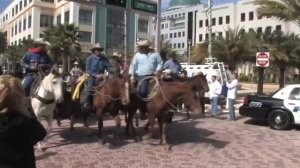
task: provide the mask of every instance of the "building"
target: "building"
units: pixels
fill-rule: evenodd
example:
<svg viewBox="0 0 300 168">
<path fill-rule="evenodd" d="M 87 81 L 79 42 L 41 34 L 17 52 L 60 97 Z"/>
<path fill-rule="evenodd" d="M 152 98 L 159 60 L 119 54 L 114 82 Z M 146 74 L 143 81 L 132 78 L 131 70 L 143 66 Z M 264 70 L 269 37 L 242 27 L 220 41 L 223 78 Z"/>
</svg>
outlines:
<svg viewBox="0 0 300 168">
<path fill-rule="evenodd" d="M 207 11 L 208 9 L 206 4 L 200 4 L 200 1 L 196 0 L 171 0 L 169 8 L 166 11 L 162 13 L 161 34 L 164 40 L 168 40 L 172 45 L 172 48 L 176 50 L 180 54 L 186 55 L 189 48 L 189 44 L 194 45 L 198 43 L 201 43 L 208 39 L 208 22 Z M 233 29 L 238 27 L 242 29 L 246 32 L 253 30 L 260 32 L 267 30 L 271 31 L 276 30 L 280 30 L 284 32 L 293 32 L 300 35 L 300 29 L 295 24 L 288 22 L 283 22 L 273 18 L 261 17 L 257 15 L 256 10 L 258 6 L 254 4 L 255 0 L 240 0 L 234 3 L 229 3 L 212 7 L 212 36 L 221 36 L 226 37 L 226 31 L 229 27 Z"/>
<path fill-rule="evenodd" d="M 7 35 L 8 45 L 19 45 L 23 39 L 35 39 L 43 36 L 43 31 L 50 27 L 59 23 L 73 23 L 79 27 L 80 34 L 82 37 L 80 40 L 82 51 L 88 53 L 93 43 L 100 42 L 109 54 L 114 49 L 120 47 L 124 44 L 124 11 L 117 9 L 113 9 L 92 5 L 92 2 L 78 3 L 84 1 L 68 0 L 13 0 L 10 4 L 0 15 L 0 31 L 4 32 Z M 133 52 L 137 38 L 144 38 L 151 31 L 152 23 L 152 17 L 150 16 L 137 14 L 132 12 L 127 14 L 128 50 Z"/>
</svg>

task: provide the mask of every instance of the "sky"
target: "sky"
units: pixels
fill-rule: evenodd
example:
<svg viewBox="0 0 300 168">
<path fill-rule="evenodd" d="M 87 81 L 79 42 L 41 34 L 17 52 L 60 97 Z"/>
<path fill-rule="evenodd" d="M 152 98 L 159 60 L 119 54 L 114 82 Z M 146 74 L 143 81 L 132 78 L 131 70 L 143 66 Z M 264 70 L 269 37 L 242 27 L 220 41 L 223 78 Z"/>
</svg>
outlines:
<svg viewBox="0 0 300 168">
<path fill-rule="evenodd" d="M 12 0 L 0 0 L 0 12 L 2 12 L 5 8 Z M 217 4 L 222 4 L 230 2 L 233 2 L 237 0 L 213 0 L 214 4 L 219 5 Z M 162 9 L 165 10 L 168 6 L 171 0 L 162 0 Z M 202 3 L 207 3 L 207 0 L 201 0 Z"/>
</svg>

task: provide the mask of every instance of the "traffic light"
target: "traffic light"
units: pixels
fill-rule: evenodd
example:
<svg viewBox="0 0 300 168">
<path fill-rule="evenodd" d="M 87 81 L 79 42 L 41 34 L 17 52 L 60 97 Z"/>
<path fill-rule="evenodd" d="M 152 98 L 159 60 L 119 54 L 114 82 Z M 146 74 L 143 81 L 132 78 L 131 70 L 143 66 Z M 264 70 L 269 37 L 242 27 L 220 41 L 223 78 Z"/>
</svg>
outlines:
<svg viewBox="0 0 300 168">
<path fill-rule="evenodd" d="M 106 0 L 106 4 L 116 6 L 122 7 L 126 8 L 127 0 Z"/>
</svg>

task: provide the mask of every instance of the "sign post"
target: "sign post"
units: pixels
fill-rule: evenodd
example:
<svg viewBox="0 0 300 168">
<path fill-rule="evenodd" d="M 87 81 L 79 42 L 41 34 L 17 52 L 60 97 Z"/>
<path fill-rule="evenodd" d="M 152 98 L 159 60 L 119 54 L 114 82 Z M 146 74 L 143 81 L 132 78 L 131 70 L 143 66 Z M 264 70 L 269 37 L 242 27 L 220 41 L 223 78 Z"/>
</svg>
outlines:
<svg viewBox="0 0 300 168">
<path fill-rule="evenodd" d="M 262 48 L 259 50 L 261 51 L 256 53 L 256 65 L 258 68 L 258 74 L 259 72 L 258 77 L 259 77 L 258 81 L 257 94 L 261 95 L 262 93 L 263 95 L 263 91 L 264 71 L 265 67 L 268 67 L 269 65 L 269 59 L 270 55 L 269 54 L 268 49 L 264 48 Z"/>
</svg>

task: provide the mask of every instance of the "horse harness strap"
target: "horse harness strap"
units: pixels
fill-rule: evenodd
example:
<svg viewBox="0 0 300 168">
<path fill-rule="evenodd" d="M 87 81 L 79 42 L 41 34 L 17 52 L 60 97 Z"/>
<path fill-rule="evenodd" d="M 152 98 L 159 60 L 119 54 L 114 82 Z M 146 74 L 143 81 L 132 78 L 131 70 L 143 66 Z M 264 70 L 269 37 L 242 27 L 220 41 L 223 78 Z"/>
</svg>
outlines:
<svg viewBox="0 0 300 168">
<path fill-rule="evenodd" d="M 48 100 L 43 98 L 36 94 L 32 96 L 34 97 L 32 98 L 36 98 L 44 104 L 47 104 L 45 105 L 50 104 L 51 104 L 55 102 L 55 99 L 52 99 Z"/>
</svg>

